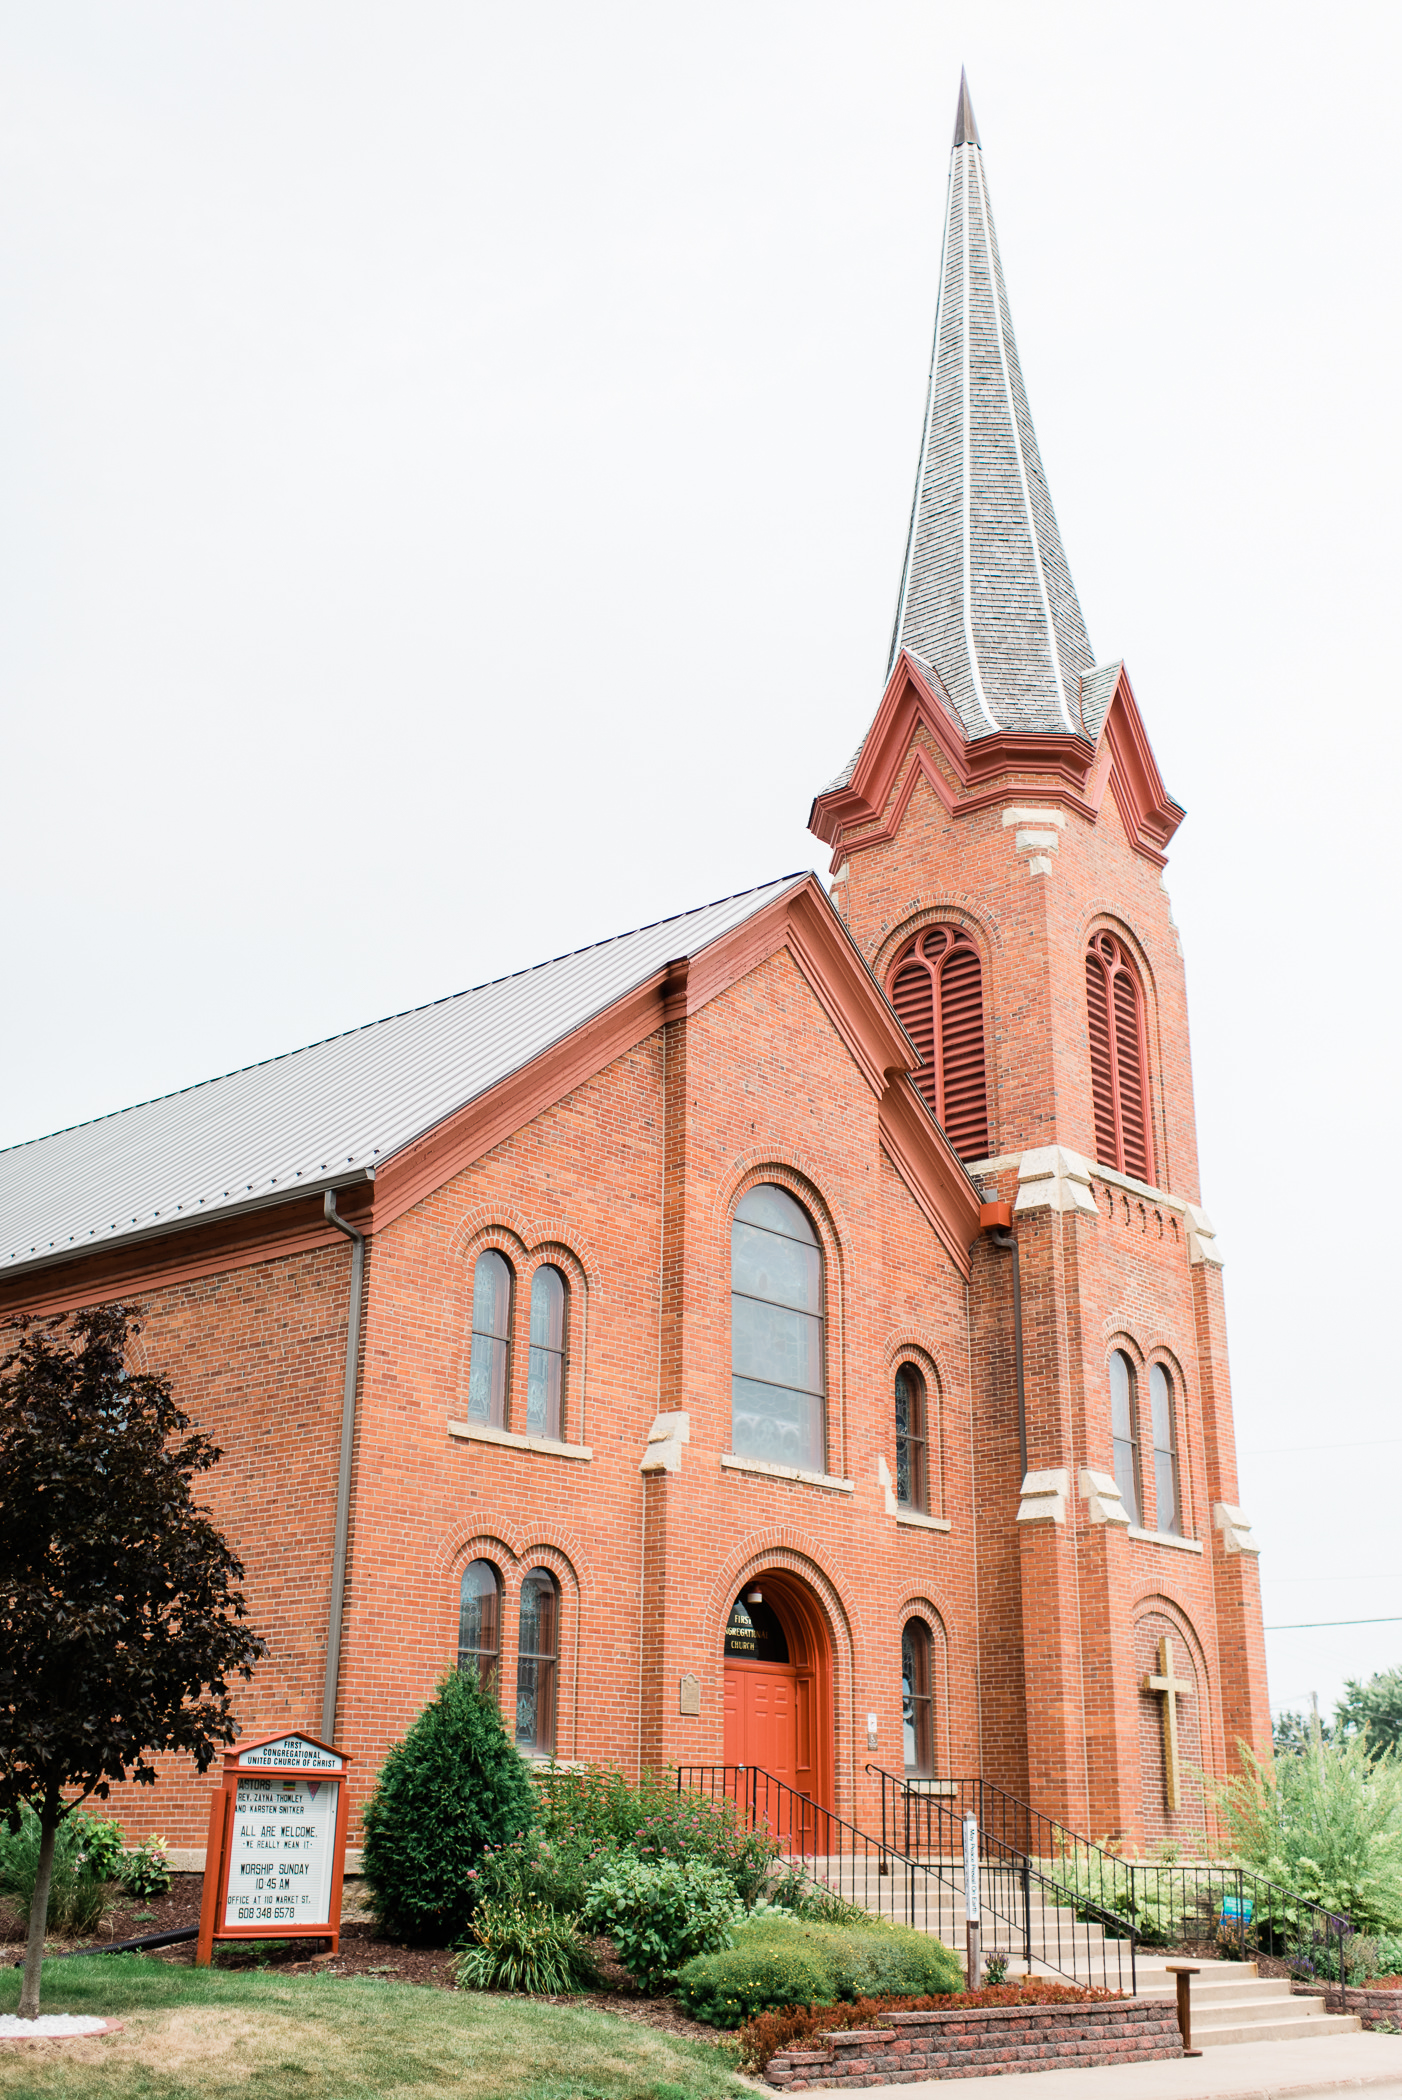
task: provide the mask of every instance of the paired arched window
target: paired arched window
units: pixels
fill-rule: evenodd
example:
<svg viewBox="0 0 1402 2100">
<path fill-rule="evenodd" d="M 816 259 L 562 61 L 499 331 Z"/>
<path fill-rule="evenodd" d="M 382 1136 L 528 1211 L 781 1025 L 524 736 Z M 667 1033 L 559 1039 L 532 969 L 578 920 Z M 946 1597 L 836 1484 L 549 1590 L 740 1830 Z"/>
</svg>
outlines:
<svg viewBox="0 0 1402 2100">
<path fill-rule="evenodd" d="M 988 1139 L 981 962 L 976 947 L 962 928 L 945 925 L 926 928 L 900 955 L 891 978 L 890 995 L 897 1014 L 923 1060 L 912 1078 L 961 1159 L 986 1158 Z"/>
<path fill-rule="evenodd" d="M 1173 1383 L 1167 1367 L 1156 1361 L 1150 1365 L 1149 1378 L 1155 1493 L 1155 1528 L 1159 1533 L 1182 1535 L 1179 1472 Z"/>
<path fill-rule="evenodd" d="M 910 1776 L 930 1777 L 934 1773 L 934 1757 L 932 1639 L 928 1628 L 920 1619 L 910 1619 L 902 1629 L 901 1652 L 902 1678 L 902 1707 L 905 1772 Z"/>
<path fill-rule="evenodd" d="M 536 1567 L 523 1580 L 520 1602 L 515 1740 L 519 1748 L 532 1756 L 553 1757 L 555 1749 L 559 1620 L 559 1592 L 550 1571 Z"/>
<path fill-rule="evenodd" d="M 823 1254 L 817 1234 L 806 1212 L 784 1189 L 762 1183 L 749 1190 L 737 1208 L 732 1225 L 732 1450 L 736 1454 L 818 1473 L 825 1467 L 825 1375 Z"/>
<path fill-rule="evenodd" d="M 483 1685 L 488 1686 L 494 1681 L 499 1660 L 501 1585 L 500 1573 L 490 1561 L 479 1559 L 470 1563 L 464 1572 L 461 1587 L 458 1666 L 460 1670 L 475 1672 Z"/>
<path fill-rule="evenodd" d="M 1142 1525 L 1142 1514 L 1137 1382 L 1135 1367 L 1125 1351 L 1115 1350 L 1109 1359 L 1113 1472 L 1122 1502 L 1134 1526 Z"/>
<path fill-rule="evenodd" d="M 536 1269 L 531 1285 L 526 1433 L 559 1440 L 561 1433 L 565 1362 L 567 1286 L 561 1271 L 549 1264 Z"/>
<path fill-rule="evenodd" d="M 469 1377 L 468 1420 L 500 1427 L 505 1427 L 510 1343 L 513 1275 L 503 1254 L 489 1248 L 478 1257 L 474 1273 L 471 1352 Z"/>
<path fill-rule="evenodd" d="M 1109 1360 L 1113 1469 L 1122 1500 L 1134 1526 L 1145 1524 L 1138 1375 L 1133 1361 L 1124 1350 L 1113 1350 Z M 1163 1363 L 1155 1361 L 1148 1366 L 1148 1378 L 1154 1500 L 1154 1528 L 1159 1533 L 1182 1536 L 1182 1518 L 1175 1397 L 1172 1375 Z"/>
<path fill-rule="evenodd" d="M 896 1497 L 898 1503 L 917 1511 L 927 1511 L 929 1506 L 928 1437 L 925 1379 L 914 1365 L 908 1363 L 900 1366 L 896 1374 L 894 1389 L 896 1442 Z"/>
<path fill-rule="evenodd" d="M 1102 930 L 1093 936 L 1086 955 L 1087 1004 L 1097 1160 L 1148 1184 L 1153 1181 L 1153 1152 L 1150 1128 L 1148 1078 L 1142 992 L 1136 972 L 1122 943 L 1112 934 Z"/>
<path fill-rule="evenodd" d="M 530 1286 L 525 1422 L 511 1422 L 510 1367 L 515 1277 L 504 1255 L 492 1247 L 480 1253 L 474 1270 L 467 1420 L 500 1428 L 523 1429 L 526 1434 L 554 1440 L 563 1439 L 569 1303 L 568 1283 L 560 1268 L 545 1263 L 535 1269 Z"/>
</svg>

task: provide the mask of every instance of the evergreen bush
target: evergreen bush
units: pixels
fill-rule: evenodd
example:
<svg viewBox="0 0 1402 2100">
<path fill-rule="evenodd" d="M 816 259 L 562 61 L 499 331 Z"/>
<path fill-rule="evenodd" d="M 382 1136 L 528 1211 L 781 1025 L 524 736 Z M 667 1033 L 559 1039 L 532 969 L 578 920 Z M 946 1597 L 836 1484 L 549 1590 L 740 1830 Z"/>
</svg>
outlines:
<svg viewBox="0 0 1402 2100">
<path fill-rule="evenodd" d="M 868 1926 L 840 1926 L 770 1915 L 736 1926 L 731 1948 L 693 1958 L 680 1972 L 675 1992 L 696 2018 L 721 2027 L 734 2027 L 762 2012 L 803 2005 L 828 2004 L 872 1996 L 916 1996 L 960 1991 L 963 1973 L 955 1955 L 939 1941 L 923 1933 L 873 1920 Z"/>
<path fill-rule="evenodd" d="M 727 1874 L 703 1861 L 648 1861 L 622 1857 L 603 1873 L 589 1890 L 583 1913 L 584 1924 L 611 1939 L 622 1964 L 645 1990 L 662 1990 L 690 1958 L 727 1947 L 739 1908 L 733 1883 Z"/>
<path fill-rule="evenodd" d="M 365 1811 L 364 1874 L 381 1927 L 388 1935 L 408 1942 L 452 1944 L 465 1932 L 477 1903 L 482 1855 L 529 1829 L 537 1808 L 532 1783 L 521 1757 L 507 1736 L 495 1699 L 481 1688 L 475 1675 L 453 1671 L 441 1681 L 434 1698 L 387 1757 Z"/>
</svg>

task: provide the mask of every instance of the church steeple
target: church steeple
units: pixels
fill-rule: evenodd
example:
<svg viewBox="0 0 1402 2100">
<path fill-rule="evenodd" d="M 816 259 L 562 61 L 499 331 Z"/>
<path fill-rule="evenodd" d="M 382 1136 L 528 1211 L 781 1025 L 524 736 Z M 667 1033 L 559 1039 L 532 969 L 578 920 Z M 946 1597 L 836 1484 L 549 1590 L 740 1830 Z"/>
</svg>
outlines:
<svg viewBox="0 0 1402 2100">
<path fill-rule="evenodd" d="M 971 97 L 962 73 L 949 179 L 934 345 L 915 495 L 891 648 L 890 667 L 904 648 L 945 687 L 970 740 L 1002 730 L 1085 733 L 1079 702 L 1080 679 L 1094 661 L 1049 494 L 1021 375 Z"/>
</svg>

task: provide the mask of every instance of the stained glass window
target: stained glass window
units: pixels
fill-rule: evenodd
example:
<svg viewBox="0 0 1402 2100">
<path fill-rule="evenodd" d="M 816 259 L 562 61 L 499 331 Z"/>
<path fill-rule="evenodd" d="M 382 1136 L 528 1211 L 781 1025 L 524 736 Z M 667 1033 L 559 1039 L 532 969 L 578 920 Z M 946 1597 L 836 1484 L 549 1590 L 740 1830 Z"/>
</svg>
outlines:
<svg viewBox="0 0 1402 2100">
<path fill-rule="evenodd" d="M 824 1390 L 823 1254 L 814 1229 L 802 1207 L 780 1187 L 762 1184 L 750 1190 L 736 1210 L 732 1228 L 732 1446 L 736 1454 L 811 1471 L 823 1471 L 825 1462 Z"/>
<path fill-rule="evenodd" d="M 505 1427 L 512 1289 L 512 1272 L 504 1257 L 493 1248 L 479 1255 L 474 1274 L 472 1343 L 469 1377 L 468 1420 Z"/>
</svg>

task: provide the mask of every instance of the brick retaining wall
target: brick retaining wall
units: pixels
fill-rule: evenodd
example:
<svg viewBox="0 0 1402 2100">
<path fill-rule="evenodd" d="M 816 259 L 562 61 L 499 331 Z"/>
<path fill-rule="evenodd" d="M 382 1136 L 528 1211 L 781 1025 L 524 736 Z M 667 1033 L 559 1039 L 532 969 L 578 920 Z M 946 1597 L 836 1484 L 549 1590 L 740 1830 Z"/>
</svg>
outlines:
<svg viewBox="0 0 1402 2100">
<path fill-rule="evenodd" d="M 774 2088 L 788 2092 L 1027 2072 L 1073 2065 L 1096 2066 L 1181 2057 L 1182 2045 L 1174 2009 L 1132 2000 L 1114 2004 L 1001 2006 L 944 2011 L 893 2012 L 882 2027 L 833 2032 L 814 2038 L 819 2047 L 782 2050 L 772 2058 L 763 2075 Z"/>
<path fill-rule="evenodd" d="M 1317 1995 L 1323 1991 L 1327 2013 L 1337 2014 L 1345 2011 L 1360 2018 L 1364 2027 L 1369 2029 L 1386 2020 L 1394 2027 L 1402 2029 L 1402 1988 L 1395 1986 L 1384 1988 L 1348 1985 L 1346 2008 L 1338 1983 L 1329 1984 L 1320 1979 L 1304 1983 L 1295 1983 L 1292 1987 L 1293 1994 Z"/>
</svg>

